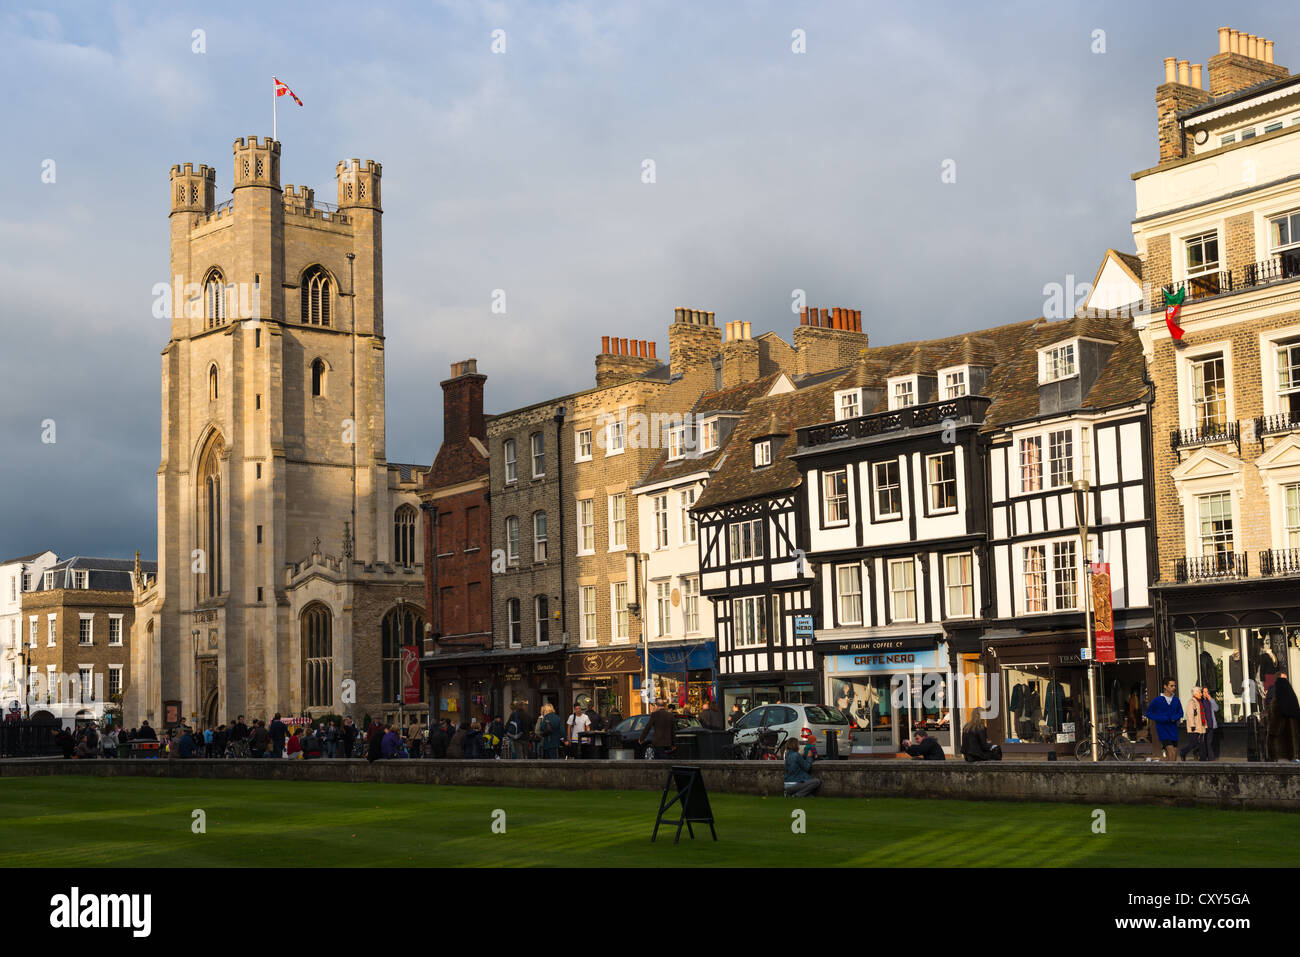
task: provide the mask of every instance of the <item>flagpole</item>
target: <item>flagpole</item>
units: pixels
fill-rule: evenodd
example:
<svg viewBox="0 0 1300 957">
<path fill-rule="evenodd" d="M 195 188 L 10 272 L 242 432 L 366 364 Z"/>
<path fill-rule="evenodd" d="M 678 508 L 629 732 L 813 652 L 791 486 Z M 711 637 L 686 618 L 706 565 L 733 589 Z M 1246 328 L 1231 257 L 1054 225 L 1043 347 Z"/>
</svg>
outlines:
<svg viewBox="0 0 1300 957">
<path fill-rule="evenodd" d="M 274 83 L 273 84 L 273 141 L 278 139 L 277 118 L 277 108 L 278 92 Z"/>
</svg>

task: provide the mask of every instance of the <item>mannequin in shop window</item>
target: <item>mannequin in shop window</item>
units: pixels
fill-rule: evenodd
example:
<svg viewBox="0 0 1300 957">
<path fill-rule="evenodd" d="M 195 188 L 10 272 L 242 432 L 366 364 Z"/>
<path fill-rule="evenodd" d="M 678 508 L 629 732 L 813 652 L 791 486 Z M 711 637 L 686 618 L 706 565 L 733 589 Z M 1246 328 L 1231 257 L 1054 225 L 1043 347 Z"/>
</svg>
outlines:
<svg viewBox="0 0 1300 957">
<path fill-rule="evenodd" d="M 1010 706 L 1011 713 L 1016 716 L 1019 736 L 1022 740 L 1034 740 L 1037 736 L 1037 721 L 1041 712 L 1040 695 L 1037 680 L 1028 680 L 1013 687 Z"/>
<path fill-rule="evenodd" d="M 1054 735 L 1059 730 L 1065 718 L 1065 691 L 1060 681 L 1053 678 L 1047 685 L 1044 701 L 1044 705 L 1048 731 Z"/>
</svg>

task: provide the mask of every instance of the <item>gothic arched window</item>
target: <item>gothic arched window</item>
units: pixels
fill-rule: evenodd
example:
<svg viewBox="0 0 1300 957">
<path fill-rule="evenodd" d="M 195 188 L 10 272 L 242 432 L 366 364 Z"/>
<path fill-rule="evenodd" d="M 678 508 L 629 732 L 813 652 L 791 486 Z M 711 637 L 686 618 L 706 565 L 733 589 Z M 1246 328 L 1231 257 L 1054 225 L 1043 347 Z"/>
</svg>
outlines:
<svg viewBox="0 0 1300 957">
<path fill-rule="evenodd" d="M 415 545 L 416 509 L 408 504 L 404 504 L 396 510 L 394 521 L 394 562 L 400 565 L 409 566 L 414 563 Z"/>
<path fill-rule="evenodd" d="M 209 401 L 216 401 L 219 397 L 219 383 L 217 366 L 213 364 L 209 367 L 208 378 Z"/>
<path fill-rule="evenodd" d="M 209 271 L 204 281 L 204 297 L 206 324 L 207 328 L 211 329 L 225 324 L 227 316 L 226 289 L 223 276 L 219 270 L 214 269 Z"/>
<path fill-rule="evenodd" d="M 325 364 L 322 359 L 317 358 L 313 362 L 311 367 L 312 379 L 312 397 L 322 396 L 325 384 L 326 368 Z"/>
<path fill-rule="evenodd" d="M 219 596 L 222 592 L 223 529 L 222 524 L 222 494 L 220 468 L 224 444 L 219 436 L 213 434 L 200 459 L 196 482 L 197 540 L 202 556 L 201 570 L 196 576 L 197 598 L 201 600 Z"/>
<path fill-rule="evenodd" d="M 328 607 L 318 602 L 309 606 L 303 613 L 301 619 L 301 641 L 303 668 L 303 695 L 306 707 L 321 707 L 333 705 L 332 613 Z"/>
<path fill-rule="evenodd" d="M 382 680 L 382 700 L 386 703 L 396 703 L 403 692 L 406 683 L 403 669 L 402 652 L 403 646 L 411 645 L 416 647 L 418 655 L 422 651 L 421 640 L 423 636 L 424 622 L 421 612 L 413 605 L 403 604 L 395 607 L 384 616 L 382 627 L 381 654 Z M 420 700 L 424 701 L 423 671 L 417 677 L 420 689 Z"/>
<path fill-rule="evenodd" d="M 321 266 L 312 266 L 304 273 L 300 288 L 301 296 L 301 320 L 303 324 L 319 325 L 327 327 L 331 325 L 331 304 L 332 286 L 329 276 Z"/>
</svg>

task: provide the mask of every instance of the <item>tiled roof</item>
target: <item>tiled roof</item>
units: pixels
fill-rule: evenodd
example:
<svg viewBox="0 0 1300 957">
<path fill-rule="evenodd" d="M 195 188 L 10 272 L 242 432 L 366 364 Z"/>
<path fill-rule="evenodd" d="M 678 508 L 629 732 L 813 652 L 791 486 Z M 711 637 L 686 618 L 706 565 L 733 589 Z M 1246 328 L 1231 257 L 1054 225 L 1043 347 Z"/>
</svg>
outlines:
<svg viewBox="0 0 1300 957">
<path fill-rule="evenodd" d="M 425 475 L 423 487 L 427 489 L 444 488 L 486 476 L 489 471 L 489 461 L 469 442 L 450 445 L 444 442 L 439 449 L 432 466 Z"/>
<path fill-rule="evenodd" d="M 696 402 L 691 411 L 693 417 L 706 417 L 711 414 L 722 412 L 742 412 L 756 399 L 766 394 L 781 376 L 780 372 L 727 389 L 703 394 Z M 667 450 L 663 451 L 638 485 L 646 485 L 668 480 L 680 475 L 686 475 L 713 468 L 725 449 L 725 445 L 698 455 L 671 461 L 667 457 Z"/>
<path fill-rule="evenodd" d="M 844 374 L 837 378 L 793 391 L 755 399 L 733 433 L 718 471 L 700 496 L 696 508 L 707 507 L 790 491 L 798 487 L 801 480 L 799 470 L 787 454 L 793 451 L 797 429 L 831 419 L 833 412 L 834 393 Z M 760 468 L 754 468 L 751 440 L 775 431 L 788 437 L 774 453 L 771 465 Z"/>
<path fill-rule="evenodd" d="M 73 588 L 71 571 L 88 571 L 88 590 L 115 591 L 132 591 L 131 579 L 136 563 L 132 560 L 99 558 L 76 556 L 54 564 L 44 572 L 54 574 L 53 589 Z M 34 576 L 32 591 L 44 591 L 45 574 Z M 156 575 L 157 562 L 140 562 L 141 571 Z"/>
<path fill-rule="evenodd" d="M 43 551 L 34 554 L 12 558 L 5 560 L 0 560 L 0 565 L 4 565 L 22 563 L 27 563 L 31 562 L 45 554 L 47 552 Z"/>
<path fill-rule="evenodd" d="M 406 482 L 414 481 L 429 469 L 429 466 L 401 463 L 389 462 L 387 467 L 398 469 L 401 481 Z"/>
<path fill-rule="evenodd" d="M 1142 277 L 1142 260 L 1136 255 L 1132 254 L 1122 253 L 1116 250 L 1110 250 L 1131 272 L 1135 278 L 1140 282 Z"/>
</svg>

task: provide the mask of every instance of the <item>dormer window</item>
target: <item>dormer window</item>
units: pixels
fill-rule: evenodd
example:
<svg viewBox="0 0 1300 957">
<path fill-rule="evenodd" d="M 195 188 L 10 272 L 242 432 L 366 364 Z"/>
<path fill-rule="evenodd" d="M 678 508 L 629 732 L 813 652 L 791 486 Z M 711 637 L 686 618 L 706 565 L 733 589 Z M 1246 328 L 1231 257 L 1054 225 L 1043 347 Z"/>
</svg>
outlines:
<svg viewBox="0 0 1300 957">
<path fill-rule="evenodd" d="M 718 448 L 718 421 L 716 418 L 706 421 L 702 425 L 701 451 L 706 452 L 713 451 Z"/>
<path fill-rule="evenodd" d="M 48 591 L 54 588 L 55 573 L 52 571 L 48 571 L 44 573 L 44 589 Z"/>
<path fill-rule="evenodd" d="M 955 399 L 968 394 L 968 371 L 966 367 L 941 371 L 942 390 L 941 394 L 943 399 Z"/>
<path fill-rule="evenodd" d="M 1069 378 L 1077 374 L 1077 350 L 1075 340 L 1054 345 L 1039 351 L 1040 362 L 1039 383 L 1044 384 Z"/>
<path fill-rule="evenodd" d="M 769 466 L 771 463 L 772 444 L 770 439 L 766 439 L 756 443 L 754 450 L 754 468 Z"/>
<path fill-rule="evenodd" d="M 668 433 L 668 460 L 673 461 L 684 458 L 685 454 L 684 446 L 685 444 L 685 426 L 671 429 Z"/>
<path fill-rule="evenodd" d="M 836 420 L 843 420 L 855 418 L 861 415 L 861 389 L 854 389 L 836 393 Z"/>
<path fill-rule="evenodd" d="M 904 379 L 892 380 L 890 384 L 890 409 L 895 410 L 917 405 L 917 390 L 915 377 L 909 377 Z"/>
</svg>

